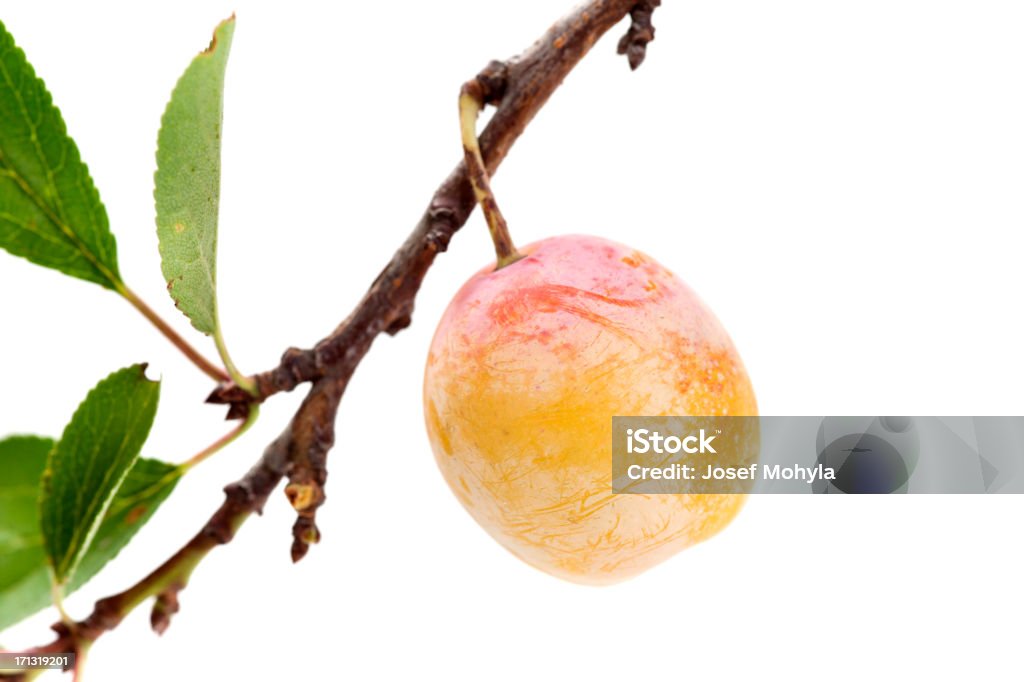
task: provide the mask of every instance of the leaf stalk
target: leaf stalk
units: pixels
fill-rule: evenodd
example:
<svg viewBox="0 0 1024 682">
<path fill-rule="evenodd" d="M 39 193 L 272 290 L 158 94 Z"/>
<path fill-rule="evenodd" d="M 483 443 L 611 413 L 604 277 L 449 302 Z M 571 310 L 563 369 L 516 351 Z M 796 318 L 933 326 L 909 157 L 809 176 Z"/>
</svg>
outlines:
<svg viewBox="0 0 1024 682">
<path fill-rule="evenodd" d="M 249 408 L 249 412 L 246 418 L 232 430 L 182 464 L 180 468 L 184 473 L 189 471 L 196 466 L 229 445 L 243 435 L 257 421 L 259 414 L 259 405 L 254 403 Z"/>
<path fill-rule="evenodd" d="M 186 341 L 164 320 L 136 294 L 124 284 L 119 284 L 118 293 L 124 298 L 139 312 L 202 372 L 218 383 L 222 383 L 231 379 L 224 369 L 219 368 L 207 359 Z"/>
</svg>

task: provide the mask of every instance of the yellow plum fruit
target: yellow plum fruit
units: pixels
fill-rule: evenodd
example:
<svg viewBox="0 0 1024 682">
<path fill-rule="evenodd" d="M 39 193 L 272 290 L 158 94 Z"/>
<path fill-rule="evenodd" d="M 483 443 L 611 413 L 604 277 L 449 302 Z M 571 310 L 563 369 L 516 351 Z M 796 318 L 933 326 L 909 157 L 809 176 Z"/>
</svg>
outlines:
<svg viewBox="0 0 1024 682">
<path fill-rule="evenodd" d="M 543 571 L 578 583 L 607 584 L 631 577 L 721 530 L 737 513 L 745 496 L 738 494 L 612 494 L 611 417 L 618 415 L 757 415 L 756 399 L 741 359 L 721 324 L 691 289 L 654 259 L 620 244 L 590 236 L 562 236 L 539 241 L 520 250 L 526 257 L 497 271 L 493 265 L 475 275 L 459 291 L 443 315 L 431 345 L 425 374 L 424 401 L 427 430 L 437 463 L 450 488 L 476 521 L 512 554 Z"/>
</svg>

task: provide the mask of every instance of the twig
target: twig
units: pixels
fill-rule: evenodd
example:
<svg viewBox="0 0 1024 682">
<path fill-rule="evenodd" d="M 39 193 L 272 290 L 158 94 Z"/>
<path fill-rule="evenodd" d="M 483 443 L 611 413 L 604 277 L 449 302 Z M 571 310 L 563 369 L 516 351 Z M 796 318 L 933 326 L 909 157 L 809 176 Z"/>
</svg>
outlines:
<svg viewBox="0 0 1024 682">
<path fill-rule="evenodd" d="M 74 651 L 117 626 L 128 612 L 149 598 L 157 597 L 152 623 L 159 632 L 165 630 L 178 605 L 178 596 L 195 567 L 214 548 L 230 541 L 239 527 L 253 512 L 260 513 L 271 491 L 287 476 L 286 493 L 299 516 L 293 529 L 292 557 L 297 562 L 320 537 L 315 520 L 316 509 L 323 503 L 327 454 L 334 442 L 334 423 L 340 400 L 355 369 L 380 333 L 393 335 L 410 324 L 416 294 L 428 269 L 468 218 L 476 203 L 464 163 L 460 163 L 438 188 L 418 224 L 347 319 L 311 350 L 289 349 L 277 367 L 254 377 L 257 395 L 251 395 L 231 382 L 223 384 L 210 396 L 209 402 L 230 405 L 229 418 L 246 417 L 251 407 L 278 392 L 292 390 L 301 383 L 312 382 L 310 391 L 286 430 L 269 446 L 255 466 L 241 479 L 225 488 L 226 499 L 197 535 L 156 570 L 128 590 L 97 602 L 91 615 L 70 627 L 60 624 L 54 626 L 59 638 L 34 652 Z M 484 103 L 496 104 L 497 110 L 478 140 L 488 173 L 493 174 L 523 131 L 576 64 L 605 32 L 632 12 L 629 44 L 646 45 L 654 33 L 638 34 L 637 23 L 650 27 L 650 10 L 659 3 L 630 0 L 590 0 L 557 22 L 528 50 L 506 62 L 491 62 L 475 79 L 484 95 Z"/>
<path fill-rule="evenodd" d="M 629 30 L 620 40 L 617 47 L 618 54 L 626 55 L 631 69 L 636 70 L 646 57 L 646 45 L 655 39 L 655 29 L 652 23 L 652 15 L 656 7 L 660 6 L 662 0 L 645 0 L 636 4 L 630 12 L 632 20 Z"/>
</svg>

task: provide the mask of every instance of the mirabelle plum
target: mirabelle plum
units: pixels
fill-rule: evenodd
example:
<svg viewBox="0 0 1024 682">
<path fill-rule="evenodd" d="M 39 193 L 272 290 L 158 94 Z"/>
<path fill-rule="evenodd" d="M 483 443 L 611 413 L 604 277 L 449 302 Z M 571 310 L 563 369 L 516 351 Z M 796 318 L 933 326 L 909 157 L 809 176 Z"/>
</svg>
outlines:
<svg viewBox="0 0 1024 682">
<path fill-rule="evenodd" d="M 635 575 L 684 548 L 713 535 L 729 523 L 744 502 L 741 494 L 613 494 L 611 487 L 611 419 L 617 415 L 757 415 L 756 401 L 749 379 L 732 342 L 713 314 L 682 281 L 650 257 L 622 245 L 591 236 L 565 236 L 546 239 L 519 250 L 526 257 L 496 271 L 492 265 L 471 278 L 456 295 L 440 322 L 429 353 L 424 388 L 426 427 L 443 478 L 467 510 L 495 539 L 520 559 L 546 572 L 578 583 L 609 584 Z"/>
</svg>

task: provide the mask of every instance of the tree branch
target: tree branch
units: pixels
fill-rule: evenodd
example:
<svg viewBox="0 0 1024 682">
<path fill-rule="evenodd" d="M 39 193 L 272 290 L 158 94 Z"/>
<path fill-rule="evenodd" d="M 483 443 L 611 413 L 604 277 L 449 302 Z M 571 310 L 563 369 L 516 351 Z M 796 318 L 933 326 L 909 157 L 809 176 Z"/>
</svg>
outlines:
<svg viewBox="0 0 1024 682">
<path fill-rule="evenodd" d="M 326 457 L 334 442 L 334 424 L 340 400 L 357 366 L 381 332 L 393 335 L 410 324 L 416 296 L 426 272 L 468 218 L 476 203 L 464 163 L 460 163 L 437 189 L 415 228 L 384 268 L 351 314 L 330 334 L 309 350 L 288 349 L 277 367 L 253 377 L 257 391 L 255 397 L 228 381 L 210 395 L 208 402 L 230 405 L 228 418 L 244 418 L 251 406 L 310 381 L 310 391 L 285 431 L 267 447 L 259 461 L 243 478 L 225 488 L 226 500 L 194 538 L 158 568 L 128 590 L 97 602 L 91 615 L 71 627 L 54 625 L 58 638 L 34 652 L 74 651 L 117 626 L 129 611 L 151 597 L 157 597 L 151 621 L 155 629 L 161 633 L 178 607 L 178 595 L 199 562 L 215 547 L 229 542 L 246 518 L 261 511 L 270 493 L 287 476 L 286 494 L 299 515 L 293 530 L 292 558 L 297 562 L 320 537 L 314 515 L 325 499 Z M 474 78 L 485 104 L 496 104 L 497 110 L 479 139 L 488 173 L 493 174 L 523 131 L 572 69 L 604 33 L 630 13 L 634 21 L 619 47 L 626 43 L 631 66 L 639 65 L 646 43 L 654 37 L 649 15 L 658 1 L 616 0 L 590 0 L 561 19 L 525 52 L 505 62 L 492 62 Z"/>
<path fill-rule="evenodd" d="M 459 164 L 439 187 L 417 225 L 349 317 L 311 349 L 289 348 L 276 368 L 254 375 L 258 395 L 254 398 L 229 381 L 221 385 L 208 397 L 208 402 L 233 406 L 229 419 L 237 416 L 252 402 L 259 402 L 279 392 L 291 391 L 300 384 L 317 380 L 342 358 L 356 337 L 376 337 L 382 330 L 393 335 L 410 324 L 414 300 L 424 276 L 438 253 L 445 251 L 452 236 L 465 223 L 476 204 L 464 163 Z M 635 18 L 623 42 L 640 45 L 638 18 L 646 11 L 645 25 L 650 27 L 650 6 L 661 1 L 589 1 L 553 25 L 544 36 L 522 54 L 505 62 L 492 62 L 475 78 L 485 93 L 485 102 L 498 107 L 479 139 L 488 172 L 493 175 L 518 137 L 576 64 L 599 38 L 629 13 Z"/>
</svg>

